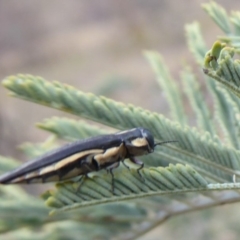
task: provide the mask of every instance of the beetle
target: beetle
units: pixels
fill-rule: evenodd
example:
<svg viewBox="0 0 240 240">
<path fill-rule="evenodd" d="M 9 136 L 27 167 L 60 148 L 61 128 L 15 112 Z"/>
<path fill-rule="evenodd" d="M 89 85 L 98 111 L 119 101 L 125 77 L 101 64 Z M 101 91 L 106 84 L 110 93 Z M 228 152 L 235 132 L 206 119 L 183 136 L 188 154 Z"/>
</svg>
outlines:
<svg viewBox="0 0 240 240">
<path fill-rule="evenodd" d="M 32 161 L 27 162 L 16 169 L 0 176 L 0 184 L 34 183 L 57 182 L 62 181 L 81 175 L 86 175 L 91 172 L 98 171 L 102 169 L 106 169 L 111 173 L 112 181 L 112 191 L 114 187 L 114 176 L 112 170 L 118 167 L 121 161 L 127 167 L 124 163 L 125 158 L 140 166 L 137 171 L 141 178 L 140 170 L 144 167 L 144 163 L 134 157 L 152 153 L 157 145 L 174 142 L 177 141 L 168 141 L 156 143 L 154 142 L 154 138 L 150 131 L 141 127 L 136 128 L 107 135 L 102 135 L 73 142 L 50 152 Z"/>
</svg>

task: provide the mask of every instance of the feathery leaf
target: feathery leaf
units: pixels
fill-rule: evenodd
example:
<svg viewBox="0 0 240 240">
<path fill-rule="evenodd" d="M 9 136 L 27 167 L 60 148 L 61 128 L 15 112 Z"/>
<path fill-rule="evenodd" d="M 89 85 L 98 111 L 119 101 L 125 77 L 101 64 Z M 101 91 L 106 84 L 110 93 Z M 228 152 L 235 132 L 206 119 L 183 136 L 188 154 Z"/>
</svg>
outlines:
<svg viewBox="0 0 240 240">
<path fill-rule="evenodd" d="M 238 97 L 240 97 L 240 64 L 239 60 L 234 60 L 232 59 L 234 55 L 234 49 L 232 48 L 227 47 L 223 47 L 220 52 L 219 57 L 215 55 L 210 55 L 206 56 L 205 62 L 209 61 L 209 67 L 205 68 L 204 71 L 205 74 L 213 78 L 220 83 L 230 91 Z M 209 56 L 213 59 L 209 60 L 208 61 L 208 56 Z"/>
<path fill-rule="evenodd" d="M 83 121 L 78 121 L 71 119 L 66 118 L 52 117 L 54 118 L 46 119 L 41 123 L 37 123 L 37 126 L 42 129 L 46 130 L 55 134 L 60 138 L 68 140 L 75 140 L 83 138 L 85 138 L 98 135 L 102 135 L 107 134 L 108 130 L 103 130 L 102 128 L 91 125 Z"/>
<path fill-rule="evenodd" d="M 230 34 L 231 32 L 230 24 L 228 16 L 224 8 L 223 8 L 219 5 L 216 3 L 212 1 L 212 2 L 205 4 L 202 5 L 204 10 L 205 10 L 214 21 L 222 30 L 226 34 Z"/>
<path fill-rule="evenodd" d="M 189 68 L 185 68 L 182 72 L 181 77 L 184 84 L 184 89 L 189 99 L 192 106 L 192 109 L 196 112 L 198 124 L 198 127 L 210 133 L 213 135 L 215 134 L 215 130 L 211 119 L 209 110 L 204 100 L 204 98 L 200 90 L 200 87 L 195 77 Z"/>
<path fill-rule="evenodd" d="M 186 115 L 184 111 L 184 107 L 183 105 L 181 93 L 179 90 L 179 86 L 177 86 L 176 81 L 174 81 L 171 77 L 166 65 L 165 65 L 161 56 L 157 52 L 153 52 L 147 51 L 149 52 L 145 52 L 145 55 L 152 67 L 154 71 L 157 78 L 158 84 L 162 87 L 163 91 L 166 95 L 168 102 L 169 103 L 173 120 L 176 120 L 183 125 L 186 124 Z"/>
<path fill-rule="evenodd" d="M 187 156 L 191 155 L 193 159 L 192 161 L 194 166 L 200 166 L 198 155 L 211 166 L 214 162 L 230 169 L 239 170 L 239 165 L 240 153 L 233 149 L 219 144 L 219 140 L 216 141 L 216 137 L 212 137 L 207 133 L 199 134 L 194 128 L 182 127 L 178 123 L 169 121 L 161 115 L 156 113 L 152 113 L 146 110 L 130 105 L 125 105 L 103 97 L 98 97 L 92 94 L 85 94 L 69 86 L 55 82 L 51 83 L 41 78 L 28 75 L 19 75 L 6 78 L 3 82 L 4 86 L 11 90 L 13 95 L 21 98 L 70 112 L 92 120 L 100 122 L 112 127 L 116 127 L 122 129 L 126 129 L 138 126 L 145 127 L 152 131 L 157 139 L 164 140 L 178 140 L 178 147 L 171 148 L 171 145 L 166 145 L 165 148 L 170 148 L 174 152 Z M 52 96 L 51 100 L 44 98 L 46 94 Z M 215 166 L 214 172 L 208 172 L 215 174 L 219 167 Z M 232 174 L 229 175 L 230 179 Z M 39 88 L 41 90 L 35 90 Z M 33 92 L 35 94 L 29 94 Z"/>
<path fill-rule="evenodd" d="M 114 173 L 114 196 L 111 190 L 111 177 L 107 174 L 101 174 L 101 177 L 95 176 L 91 178 L 87 177 L 83 182 L 78 182 L 60 183 L 56 185 L 57 189 L 57 192 L 51 192 L 46 201 L 47 205 L 55 208 L 59 208 L 63 211 L 75 208 L 79 208 L 102 203 L 107 203 L 115 201 L 120 201 L 149 196 L 174 193 L 178 192 L 180 193 L 190 189 L 206 187 L 207 183 L 205 179 L 189 166 L 184 166 L 179 164 L 175 165 L 171 165 L 166 168 L 159 167 L 147 169 L 145 168 L 140 172 L 144 179 L 144 185 L 136 170 L 131 169 L 131 172 L 124 170 Z M 78 191 L 79 184 L 82 185 Z"/>
<path fill-rule="evenodd" d="M 187 38 L 188 47 L 195 57 L 196 60 L 198 64 L 202 64 L 207 48 L 202 36 L 200 29 L 199 23 L 195 22 L 194 23 L 188 24 L 185 27 Z"/>
</svg>

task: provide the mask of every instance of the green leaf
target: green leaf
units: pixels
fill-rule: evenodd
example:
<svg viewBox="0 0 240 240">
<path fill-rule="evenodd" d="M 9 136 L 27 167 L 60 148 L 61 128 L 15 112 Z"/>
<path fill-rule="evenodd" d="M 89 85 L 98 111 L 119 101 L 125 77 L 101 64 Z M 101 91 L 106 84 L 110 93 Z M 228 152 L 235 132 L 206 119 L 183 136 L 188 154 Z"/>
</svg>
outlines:
<svg viewBox="0 0 240 240">
<path fill-rule="evenodd" d="M 186 124 L 186 115 L 184 111 L 183 101 L 182 98 L 180 90 L 179 92 L 179 87 L 176 83 L 171 77 L 166 65 L 165 65 L 161 56 L 157 52 L 153 52 L 147 51 L 149 52 L 145 52 L 145 56 L 146 56 L 151 66 L 154 71 L 157 78 L 158 84 L 162 87 L 163 91 L 166 95 L 168 102 L 170 106 L 171 112 L 173 119 L 177 121 L 183 125 Z"/>
<path fill-rule="evenodd" d="M 12 169 L 18 166 L 19 166 L 19 162 L 16 160 L 15 159 L 2 156 L 0 156 L 0 172 L 3 173 Z"/>
<path fill-rule="evenodd" d="M 213 59 L 214 65 L 208 67 L 208 68 L 204 69 L 204 73 L 217 81 L 238 97 L 240 97 L 240 67 L 239 60 L 233 60 L 234 52 L 234 48 L 224 47 L 221 51 L 218 59 Z"/>
<path fill-rule="evenodd" d="M 235 40 L 237 40 L 238 45 L 238 49 L 240 47 L 239 45 L 239 41 L 240 41 L 239 37 L 236 37 L 239 36 L 240 34 L 240 12 L 238 11 L 232 11 L 231 14 L 230 20 L 234 26 L 235 34 L 237 36 L 235 36 Z M 234 46 L 234 43 L 233 44 Z"/>
<path fill-rule="evenodd" d="M 185 27 L 187 38 L 188 46 L 190 50 L 193 54 L 198 64 L 202 64 L 204 58 L 207 50 L 207 48 L 202 36 L 199 23 L 195 22 L 194 23 L 188 24 Z"/>
<path fill-rule="evenodd" d="M 232 145 L 236 149 L 240 149 L 239 140 L 239 133 L 240 129 L 238 116 L 239 114 L 239 107 L 237 102 L 240 102 L 239 99 L 233 99 L 233 97 L 231 93 L 230 93 L 225 89 L 220 86 L 219 85 L 217 89 L 222 95 L 221 99 L 220 97 L 219 99 L 220 103 L 216 109 L 216 113 L 217 119 L 219 123 L 224 131 L 226 139 L 228 144 Z"/>
<path fill-rule="evenodd" d="M 179 164 L 175 165 L 171 165 L 165 169 L 161 167 L 148 169 L 144 168 L 141 172 L 141 174 L 144 179 L 144 185 L 142 179 L 135 169 L 130 171 L 126 170 L 119 171 L 114 174 L 114 194 L 112 191 L 112 184 L 110 174 L 101 174 L 101 176 L 95 176 L 91 178 L 88 177 L 83 180 L 85 182 L 72 182 L 60 183 L 56 185 L 57 189 L 57 192 L 51 192 L 51 196 L 46 197 L 46 205 L 56 208 L 62 211 L 104 203 L 129 200 L 136 198 L 159 195 L 172 194 L 177 192 L 182 193 L 189 191 L 189 189 L 195 189 L 207 187 L 207 183 L 205 179 L 193 169 L 189 166 L 185 166 Z M 78 189 L 80 184 L 82 186 Z"/>
<path fill-rule="evenodd" d="M 46 152 L 51 150 L 57 147 L 57 144 L 55 143 L 56 139 L 56 137 L 52 135 L 48 139 L 47 138 L 45 142 L 41 143 L 34 144 L 29 142 L 26 142 L 20 145 L 19 148 L 21 150 L 28 156 L 32 158 L 38 157 Z"/>
<path fill-rule="evenodd" d="M 215 130 L 211 117 L 209 110 L 204 100 L 204 98 L 200 89 L 199 83 L 197 81 L 195 77 L 189 68 L 185 68 L 182 72 L 181 77 L 184 84 L 184 89 L 189 99 L 193 109 L 197 115 L 198 127 L 210 133 L 212 134 L 210 135 L 215 135 L 216 130 Z"/>
<path fill-rule="evenodd" d="M 109 130 L 106 129 L 104 130 L 91 124 L 91 125 L 83 121 L 77 121 L 72 119 L 64 118 L 54 117 L 50 119 L 46 119 L 41 123 L 37 123 L 37 126 L 40 128 L 55 134 L 60 138 L 73 141 L 78 139 L 90 137 L 98 135 L 103 135 L 109 133 Z"/>
<path fill-rule="evenodd" d="M 158 226 L 170 217 L 184 213 L 222 204 L 240 201 L 239 185 L 239 162 L 240 156 L 238 139 L 239 127 L 239 89 L 240 85 L 239 76 L 239 60 L 233 60 L 233 53 L 239 52 L 240 42 L 239 34 L 240 18 L 239 12 L 234 12 L 228 17 L 225 10 L 215 3 L 204 4 L 205 9 L 227 35 L 219 38 L 221 42 L 215 42 L 208 53 L 197 22 L 186 27 L 189 46 L 201 68 L 204 64 L 206 84 L 214 99 L 214 115 L 218 123 L 209 120 L 208 113 L 212 111 L 204 102 L 204 97 L 199 92 L 199 85 L 193 74 L 189 70 L 185 70 L 181 76 L 185 84 L 184 88 L 198 118 L 198 126 L 208 131 L 200 133 L 198 129 L 185 126 L 187 117 L 184 112 L 181 89 L 174 82 L 160 56 L 155 53 L 150 53 L 149 59 L 168 101 L 175 121 L 169 121 L 164 116 L 130 105 L 125 105 L 106 98 L 80 92 L 72 87 L 56 82 L 51 83 L 37 77 L 22 75 L 6 79 L 4 83 L 15 96 L 74 114 L 101 123 L 104 127 L 96 127 L 83 122 L 60 118 L 48 119 L 37 125 L 41 128 L 53 133 L 58 137 L 69 141 L 109 132 L 107 126 L 117 129 L 127 129 L 138 126 L 149 128 L 157 140 L 178 140 L 179 144 L 172 144 L 156 147 L 155 153 L 142 157 L 145 167 L 142 171 L 145 184 L 135 170 L 129 171 L 122 167 L 114 170 L 115 178 L 115 190 L 113 195 L 112 190 L 111 174 L 106 174 L 102 171 L 97 174 L 83 179 L 83 185 L 78 189 L 80 182 L 76 179 L 57 185 L 57 189 L 46 192 L 43 197 L 53 207 L 55 211 L 60 213 L 48 218 L 46 214 L 48 209 L 43 206 L 41 202 L 17 186 L 0 186 L 0 206 L 1 218 L 0 225 L 1 239 L 31 239 L 34 233 L 34 239 L 80 239 L 112 239 L 135 239 L 153 228 Z M 33 157 L 51 149 L 47 145 L 35 144 L 27 144 L 24 149 L 25 153 Z M 0 158 L 0 168 L 4 173 L 18 165 L 17 161 L 5 158 Z M 183 164 L 168 167 L 169 163 L 179 163 Z M 219 137 L 214 134 L 220 130 Z M 74 211 L 62 212 L 73 208 Z M 227 48 L 226 43 L 234 48 Z M 186 163 L 194 167 L 188 167 Z M 209 79 L 214 76 L 215 80 Z"/>
<path fill-rule="evenodd" d="M 41 78 L 27 75 L 20 75 L 7 78 L 3 81 L 4 86 L 11 90 L 13 95 L 27 100 L 33 101 L 73 113 L 92 120 L 97 121 L 109 126 L 122 129 L 132 128 L 138 126 L 146 127 L 153 132 L 155 137 L 160 140 L 178 140 L 177 148 L 170 145 L 165 145 L 164 149 L 169 148 L 174 152 L 183 155 L 187 158 L 189 154 L 193 157 L 191 161 L 194 167 L 202 165 L 201 161 L 207 162 L 208 166 L 215 166 L 212 168 L 207 167 L 204 171 L 209 171 L 208 175 L 212 176 L 223 167 L 230 174 L 227 179 L 231 178 L 232 174 L 231 169 L 238 170 L 240 153 L 233 149 L 221 145 L 216 137 L 211 137 L 208 132 L 200 134 L 194 128 L 184 127 L 180 126 L 178 122 L 172 122 L 168 120 L 161 115 L 156 113 L 152 113 L 148 111 L 132 105 L 125 105 L 103 97 L 98 97 L 92 94 L 83 93 L 69 86 L 55 82 L 51 83 L 46 81 Z M 51 100 L 44 98 L 46 94 L 52 96 Z M 39 88 L 45 90 L 35 90 Z M 33 92 L 35 94 L 28 94 Z"/>
<path fill-rule="evenodd" d="M 205 10 L 214 21 L 222 30 L 226 34 L 230 34 L 231 32 L 230 24 L 228 16 L 224 8 L 223 8 L 215 2 L 212 1 L 212 2 L 205 4 L 202 5 L 204 10 Z"/>
</svg>

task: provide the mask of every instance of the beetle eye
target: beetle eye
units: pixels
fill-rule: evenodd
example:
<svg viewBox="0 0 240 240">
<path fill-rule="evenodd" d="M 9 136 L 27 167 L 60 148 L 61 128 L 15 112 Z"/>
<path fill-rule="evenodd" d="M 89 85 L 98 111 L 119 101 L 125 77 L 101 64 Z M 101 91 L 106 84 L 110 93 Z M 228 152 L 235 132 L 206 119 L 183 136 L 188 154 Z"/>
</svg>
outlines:
<svg viewBox="0 0 240 240">
<path fill-rule="evenodd" d="M 151 151 L 150 150 L 150 149 L 154 149 L 154 139 L 150 131 L 146 129 L 142 129 L 142 136 L 146 139 L 148 143 L 149 149 L 149 152 L 153 152 Z"/>
</svg>

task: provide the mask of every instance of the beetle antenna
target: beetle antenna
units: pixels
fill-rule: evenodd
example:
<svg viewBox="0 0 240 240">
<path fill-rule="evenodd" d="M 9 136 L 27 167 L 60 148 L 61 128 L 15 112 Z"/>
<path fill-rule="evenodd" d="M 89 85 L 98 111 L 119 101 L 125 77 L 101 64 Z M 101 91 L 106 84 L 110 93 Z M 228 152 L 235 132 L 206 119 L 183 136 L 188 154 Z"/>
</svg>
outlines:
<svg viewBox="0 0 240 240">
<path fill-rule="evenodd" d="M 175 140 L 171 140 L 173 141 L 169 141 L 159 142 L 154 144 L 154 147 L 158 145 L 161 145 L 170 143 L 179 142 Z"/>
</svg>

